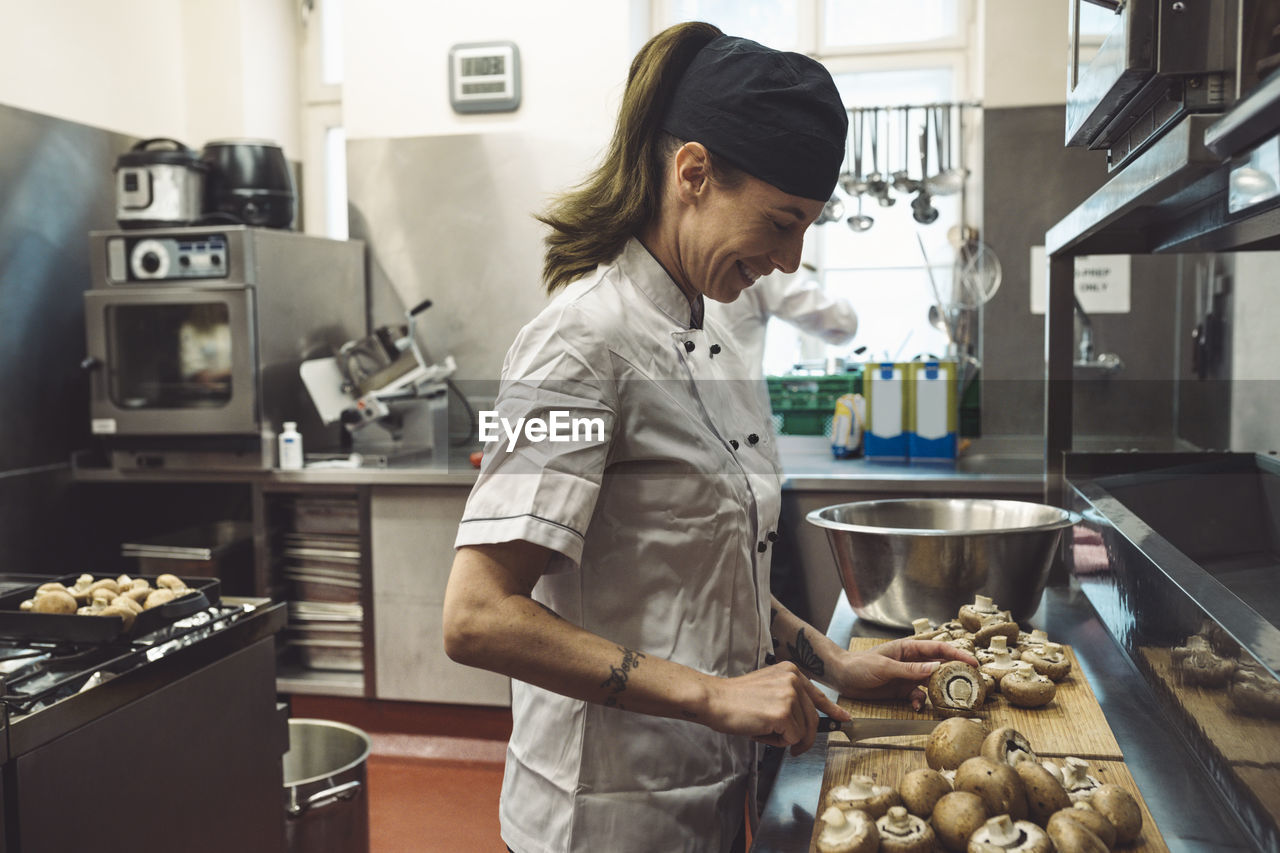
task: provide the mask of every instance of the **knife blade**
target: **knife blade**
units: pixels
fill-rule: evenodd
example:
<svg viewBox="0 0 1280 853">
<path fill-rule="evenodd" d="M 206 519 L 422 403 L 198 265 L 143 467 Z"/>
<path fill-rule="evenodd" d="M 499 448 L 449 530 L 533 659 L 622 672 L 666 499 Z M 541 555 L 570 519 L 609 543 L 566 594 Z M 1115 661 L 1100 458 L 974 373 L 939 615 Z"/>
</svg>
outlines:
<svg viewBox="0 0 1280 853">
<path fill-rule="evenodd" d="M 817 732 L 840 732 L 846 735 L 850 744 L 881 737 L 927 734 L 931 733 L 938 724 L 939 720 L 865 718 L 857 718 L 844 722 L 825 716 L 819 716 Z M 840 741 L 832 741 L 833 744 L 844 744 Z"/>
</svg>

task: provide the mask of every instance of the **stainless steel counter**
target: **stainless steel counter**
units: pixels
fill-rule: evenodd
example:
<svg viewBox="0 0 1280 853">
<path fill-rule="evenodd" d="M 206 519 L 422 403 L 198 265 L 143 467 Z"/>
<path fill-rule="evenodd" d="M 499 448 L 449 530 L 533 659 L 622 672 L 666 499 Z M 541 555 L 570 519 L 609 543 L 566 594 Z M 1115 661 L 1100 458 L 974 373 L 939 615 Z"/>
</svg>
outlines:
<svg viewBox="0 0 1280 853">
<path fill-rule="evenodd" d="M 795 491 L 850 491 L 874 493 L 900 493 L 962 491 L 968 494 L 1041 494 L 1043 487 L 1043 464 L 1036 439 L 976 439 L 958 461 L 942 463 L 890 463 L 862 459 L 834 460 L 827 440 L 820 436 L 779 436 L 779 449 L 785 474 L 784 489 Z M 298 485 L 370 485 L 374 486 L 473 485 L 477 474 L 468 457 L 479 445 L 454 448 L 443 464 L 423 462 L 385 467 L 311 467 L 300 470 L 123 470 L 75 465 L 74 476 L 79 481 L 112 482 L 244 482 Z"/>
<path fill-rule="evenodd" d="M 1172 727 L 1154 710 L 1158 705 L 1140 674 L 1115 642 L 1075 583 L 1049 587 L 1031 622 L 1072 647 L 1125 756 L 1125 760 L 1171 853 L 1206 853 L 1255 850 L 1230 808 L 1213 794 L 1214 788 Z M 751 848 L 754 853 L 804 853 L 809 847 L 826 759 L 826 736 L 821 734 L 813 749 L 799 757 L 784 756 Z M 836 605 L 827 635 L 845 648 L 852 636 L 896 636 L 857 618 L 842 595 Z"/>
</svg>

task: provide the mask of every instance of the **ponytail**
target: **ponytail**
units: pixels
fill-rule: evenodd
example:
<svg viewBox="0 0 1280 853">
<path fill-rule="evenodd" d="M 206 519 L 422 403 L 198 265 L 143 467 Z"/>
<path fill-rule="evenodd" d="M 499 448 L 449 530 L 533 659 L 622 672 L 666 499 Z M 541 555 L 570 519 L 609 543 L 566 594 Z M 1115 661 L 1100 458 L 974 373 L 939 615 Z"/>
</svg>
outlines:
<svg viewBox="0 0 1280 853">
<path fill-rule="evenodd" d="M 679 81 L 699 50 L 723 33 L 715 26 L 702 22 L 686 22 L 669 28 L 650 39 L 633 59 L 612 139 L 602 163 L 581 184 L 555 199 L 546 212 L 536 217 L 553 230 L 545 239 L 547 247 L 542 280 L 549 293 L 593 271 L 597 266 L 618 256 L 627 242 L 657 213 L 661 199 L 666 161 L 682 142 L 661 130 L 661 124 Z"/>
</svg>

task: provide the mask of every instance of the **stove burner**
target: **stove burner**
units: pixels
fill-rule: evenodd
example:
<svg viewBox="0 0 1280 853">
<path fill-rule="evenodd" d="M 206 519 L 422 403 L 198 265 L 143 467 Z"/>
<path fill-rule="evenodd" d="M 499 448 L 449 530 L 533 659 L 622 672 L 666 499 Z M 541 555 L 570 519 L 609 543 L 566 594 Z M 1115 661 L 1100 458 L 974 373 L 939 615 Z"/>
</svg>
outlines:
<svg viewBox="0 0 1280 853">
<path fill-rule="evenodd" d="M 223 629 L 253 609 L 249 606 L 216 605 L 197 612 L 145 635 L 103 644 L 41 643 L 0 640 L 0 702 L 10 715 L 29 714 L 174 652 Z"/>
</svg>

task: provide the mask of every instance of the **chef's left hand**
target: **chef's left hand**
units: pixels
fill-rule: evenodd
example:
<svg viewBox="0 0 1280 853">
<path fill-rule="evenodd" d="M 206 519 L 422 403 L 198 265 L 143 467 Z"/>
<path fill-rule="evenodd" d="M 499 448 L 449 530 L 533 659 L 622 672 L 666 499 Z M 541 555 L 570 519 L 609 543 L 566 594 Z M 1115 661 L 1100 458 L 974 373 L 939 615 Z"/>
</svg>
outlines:
<svg viewBox="0 0 1280 853">
<path fill-rule="evenodd" d="M 840 672 L 837 679 L 841 693 L 852 698 L 871 699 L 894 698 L 908 698 L 916 711 L 923 710 L 926 694 L 920 686 L 926 682 L 942 661 L 958 660 L 976 667 L 979 663 L 973 656 L 943 642 L 903 638 L 890 641 L 865 651 L 848 653 L 839 660 Z"/>
</svg>

